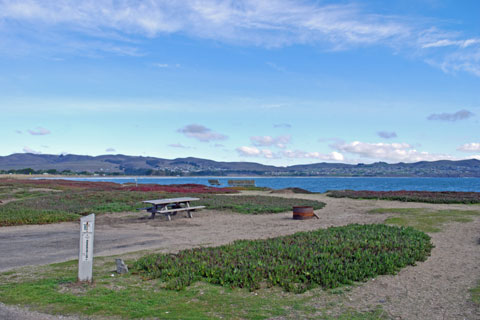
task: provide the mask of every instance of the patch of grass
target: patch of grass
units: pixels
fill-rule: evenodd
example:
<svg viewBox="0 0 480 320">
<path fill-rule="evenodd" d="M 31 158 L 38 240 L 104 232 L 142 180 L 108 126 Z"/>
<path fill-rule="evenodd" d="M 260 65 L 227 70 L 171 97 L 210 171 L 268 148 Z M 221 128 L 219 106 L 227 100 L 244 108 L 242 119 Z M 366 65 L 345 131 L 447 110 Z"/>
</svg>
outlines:
<svg viewBox="0 0 480 320">
<path fill-rule="evenodd" d="M 13 209 L 12 208 L 11 204 L 15 204 L 17 202 L 12 202 L 1 207 L 0 208 L 0 226 L 8 226 L 26 224 L 43 224 L 54 223 L 64 221 L 73 221 L 81 217 L 78 214 L 61 211 L 43 210 L 37 210 L 29 208 L 22 208 L 21 210 Z"/>
<path fill-rule="evenodd" d="M 0 226 L 18 225 L 25 224 L 36 224 L 51 223 L 76 220 L 81 216 L 92 212 L 99 213 L 129 211 L 133 211 L 137 208 L 142 207 L 140 201 L 146 199 L 150 196 L 158 197 L 158 194 L 145 194 L 136 192 L 120 191 L 95 191 L 73 190 L 65 190 L 64 192 L 14 201 L 0 206 Z"/>
<path fill-rule="evenodd" d="M 471 295 L 472 299 L 472 301 L 476 304 L 480 306 L 480 281 L 478 281 L 477 286 L 471 289 L 470 290 Z"/>
<path fill-rule="evenodd" d="M 406 227 L 411 227 L 426 232 L 438 232 L 442 230 L 442 226 L 450 222 L 460 222 L 464 223 L 473 221 L 473 217 L 480 216 L 480 211 L 468 210 L 435 210 L 424 208 L 379 208 L 369 211 L 369 213 L 374 214 L 397 213 L 401 215 L 388 218 L 385 221 L 386 224 L 393 224 Z"/>
<path fill-rule="evenodd" d="M 221 210 L 229 210 L 235 212 L 247 214 L 277 213 L 291 211 L 293 206 L 311 206 L 315 209 L 320 209 L 324 207 L 325 203 L 313 200 L 297 199 L 292 199 L 280 197 L 262 196 L 237 195 L 233 196 L 213 195 L 202 196 L 201 200 L 194 204 L 205 205 L 208 209 Z"/>
<path fill-rule="evenodd" d="M 138 260 L 134 265 L 134 269 L 149 278 L 162 280 L 166 289 L 180 290 L 198 281 L 204 281 L 221 286 L 247 288 L 255 291 L 263 286 L 279 286 L 288 291 L 300 293 L 318 286 L 325 288 L 333 288 L 356 281 L 363 281 L 381 274 L 394 274 L 406 265 L 414 265 L 416 261 L 424 261 L 428 256 L 433 246 L 428 235 L 411 228 L 401 228 L 382 225 L 353 225 L 334 227 L 308 232 L 302 232 L 287 236 L 262 240 L 243 240 L 219 247 L 203 248 L 184 250 L 176 254 L 162 254 L 148 255 Z"/>
</svg>

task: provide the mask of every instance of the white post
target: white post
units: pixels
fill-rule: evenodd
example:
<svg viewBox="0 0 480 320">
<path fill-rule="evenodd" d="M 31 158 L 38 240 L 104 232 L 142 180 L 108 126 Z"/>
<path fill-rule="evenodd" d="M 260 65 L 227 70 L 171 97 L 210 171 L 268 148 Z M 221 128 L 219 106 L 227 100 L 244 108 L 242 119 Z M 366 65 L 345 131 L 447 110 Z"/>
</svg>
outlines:
<svg viewBox="0 0 480 320">
<path fill-rule="evenodd" d="M 78 281 L 85 281 L 92 282 L 93 254 L 94 234 L 95 214 L 91 214 L 81 218 L 80 223 L 80 239 L 79 254 L 78 277 Z"/>
</svg>

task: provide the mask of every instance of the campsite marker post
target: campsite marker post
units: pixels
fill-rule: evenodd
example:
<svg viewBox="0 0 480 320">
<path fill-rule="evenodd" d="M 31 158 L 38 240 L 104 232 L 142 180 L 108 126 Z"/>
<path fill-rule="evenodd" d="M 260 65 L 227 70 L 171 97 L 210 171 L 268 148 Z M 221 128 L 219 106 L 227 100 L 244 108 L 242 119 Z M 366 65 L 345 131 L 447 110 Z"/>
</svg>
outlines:
<svg viewBox="0 0 480 320">
<path fill-rule="evenodd" d="M 92 282 L 93 255 L 94 231 L 95 219 L 95 214 L 91 214 L 87 216 L 80 219 L 80 239 L 79 254 L 78 277 L 78 281 L 85 281 Z"/>
</svg>

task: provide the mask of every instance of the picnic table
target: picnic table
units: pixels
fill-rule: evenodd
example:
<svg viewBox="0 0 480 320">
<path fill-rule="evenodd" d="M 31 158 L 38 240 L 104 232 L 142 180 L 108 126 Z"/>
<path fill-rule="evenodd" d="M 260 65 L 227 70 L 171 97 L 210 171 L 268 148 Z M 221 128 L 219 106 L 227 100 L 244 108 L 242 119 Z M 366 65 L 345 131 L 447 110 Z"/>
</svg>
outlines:
<svg viewBox="0 0 480 320">
<path fill-rule="evenodd" d="M 174 198 L 164 199 L 150 200 L 142 201 L 143 203 L 147 203 L 152 205 L 152 207 L 142 208 L 138 210 L 145 210 L 151 213 L 150 219 L 154 219 L 157 212 L 163 214 L 171 221 L 171 216 L 183 211 L 187 212 L 188 218 L 193 218 L 192 213 L 193 211 L 205 208 L 205 206 L 191 206 L 189 202 L 200 200 L 199 198 L 187 197 L 180 198 Z"/>
</svg>

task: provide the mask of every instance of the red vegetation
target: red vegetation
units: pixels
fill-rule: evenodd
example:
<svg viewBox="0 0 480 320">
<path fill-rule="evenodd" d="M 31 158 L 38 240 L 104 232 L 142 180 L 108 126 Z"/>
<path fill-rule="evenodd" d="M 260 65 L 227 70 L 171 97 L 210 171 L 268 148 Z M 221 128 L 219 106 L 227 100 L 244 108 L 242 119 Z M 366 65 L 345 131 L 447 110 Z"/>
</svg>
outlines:
<svg viewBox="0 0 480 320">
<path fill-rule="evenodd" d="M 480 203 L 480 192 L 464 192 L 442 191 L 407 191 L 403 190 L 397 191 L 374 191 L 362 190 L 358 191 L 350 190 L 336 190 L 332 191 L 329 191 L 327 195 L 331 197 L 341 198 L 344 197 L 358 199 L 368 199 L 393 200 L 411 202 L 445 203 L 462 203 L 469 204 Z"/>
<path fill-rule="evenodd" d="M 121 190 L 122 186 L 119 184 L 111 182 L 89 181 L 76 181 L 72 180 L 50 179 L 40 179 L 36 180 L 32 179 L 1 179 L 2 184 L 7 184 L 15 186 L 24 187 L 39 187 L 57 189 L 78 189 L 101 190 Z"/>
<path fill-rule="evenodd" d="M 237 193 L 238 191 L 228 188 L 219 188 L 196 184 L 163 185 L 149 184 L 141 184 L 137 186 L 130 184 L 126 184 L 124 185 L 112 182 L 90 181 L 81 181 L 52 179 L 41 179 L 37 180 L 29 179 L 3 179 L 1 183 L 22 187 L 37 187 L 57 189 L 77 189 L 109 191 L 121 190 L 122 191 L 149 192 L 182 193 Z"/>
</svg>

